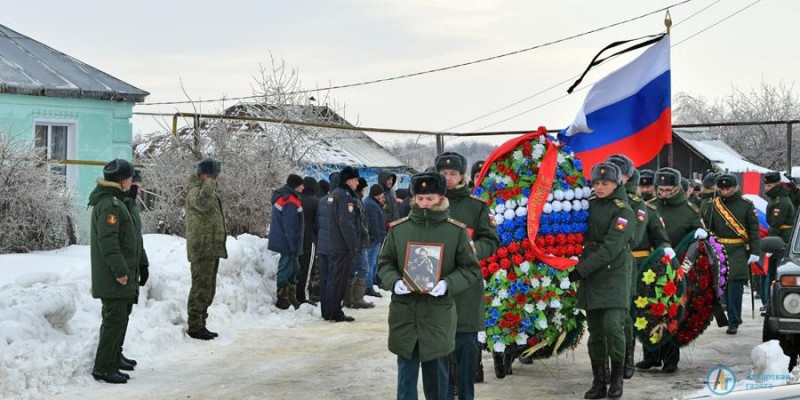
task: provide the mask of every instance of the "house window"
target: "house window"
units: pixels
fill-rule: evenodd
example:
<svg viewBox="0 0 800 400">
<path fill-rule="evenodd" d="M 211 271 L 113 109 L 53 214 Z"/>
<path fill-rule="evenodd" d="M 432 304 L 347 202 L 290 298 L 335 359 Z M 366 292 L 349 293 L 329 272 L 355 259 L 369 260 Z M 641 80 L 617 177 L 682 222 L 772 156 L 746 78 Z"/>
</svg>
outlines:
<svg viewBox="0 0 800 400">
<path fill-rule="evenodd" d="M 74 124 L 58 122 L 45 122 L 37 121 L 35 124 L 35 134 L 34 139 L 35 147 L 40 150 L 43 157 L 49 160 L 63 160 L 75 158 L 75 143 Z M 62 164 L 51 164 L 50 168 L 54 172 L 65 177 L 67 183 L 75 183 L 75 167 Z"/>
</svg>

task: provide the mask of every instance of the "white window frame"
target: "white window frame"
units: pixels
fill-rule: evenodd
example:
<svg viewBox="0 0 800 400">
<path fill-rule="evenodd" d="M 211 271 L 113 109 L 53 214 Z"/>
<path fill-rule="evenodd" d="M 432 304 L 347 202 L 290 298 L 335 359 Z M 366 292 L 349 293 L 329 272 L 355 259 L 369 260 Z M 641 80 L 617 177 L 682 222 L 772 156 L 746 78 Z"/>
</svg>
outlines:
<svg viewBox="0 0 800 400">
<path fill-rule="evenodd" d="M 46 157 L 50 160 L 50 155 L 51 131 L 50 126 L 66 126 L 67 130 L 67 159 L 73 160 L 77 159 L 78 138 L 77 125 L 77 121 L 73 119 L 62 119 L 38 118 L 34 119 L 32 136 L 35 142 L 36 134 L 36 127 L 40 125 L 48 126 L 48 144 Z M 68 186 L 76 187 L 78 180 L 78 170 L 76 165 L 66 165 L 66 182 Z"/>
</svg>

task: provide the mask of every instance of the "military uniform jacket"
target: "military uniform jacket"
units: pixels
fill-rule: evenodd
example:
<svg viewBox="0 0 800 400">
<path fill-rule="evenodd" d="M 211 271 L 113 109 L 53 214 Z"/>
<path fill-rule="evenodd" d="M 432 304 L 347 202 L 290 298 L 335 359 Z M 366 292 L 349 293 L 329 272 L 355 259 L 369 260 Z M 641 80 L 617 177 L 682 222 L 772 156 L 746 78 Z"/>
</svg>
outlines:
<svg viewBox="0 0 800 400">
<path fill-rule="evenodd" d="M 332 191 L 328 198 L 328 219 L 329 245 L 327 254 L 336 255 L 346 255 L 355 256 L 362 250 L 362 237 L 361 208 L 352 190 L 344 183 L 340 183 L 339 187 Z"/>
<path fill-rule="evenodd" d="M 124 196 L 124 202 L 130 214 L 133 221 L 137 239 L 139 243 L 140 259 L 139 268 L 141 269 L 149 267 L 149 262 L 143 244 L 141 219 L 139 209 L 136 202 L 136 199 L 129 196 Z"/>
<path fill-rule="evenodd" d="M 449 208 L 451 217 L 465 224 L 472 240 L 476 247 L 478 260 L 486 258 L 495 253 L 500 244 L 496 228 L 489 216 L 489 210 L 486 202 L 472 196 L 467 185 L 462 185 L 446 192 L 450 204 Z M 485 309 L 483 281 L 479 279 L 467 289 L 455 296 L 458 315 L 458 323 L 457 332 L 479 332 L 485 329 Z"/>
<path fill-rule="evenodd" d="M 588 229 L 584 237 L 584 249 L 576 268 L 582 278 L 578 291 L 580 308 L 587 310 L 609 308 L 629 308 L 629 286 L 620 284 L 630 281 L 632 259 L 630 242 L 632 241 L 634 213 L 626 201 L 627 197 L 624 187 L 620 186 L 612 194 L 605 198 L 589 197 L 589 210 Z"/>
<path fill-rule="evenodd" d="M 750 254 L 761 256 L 760 246 L 759 227 L 754 205 L 750 200 L 744 198 L 737 192 L 727 197 L 719 196 L 722 202 L 745 230 L 748 236 L 747 242 L 737 244 L 723 244 L 729 261 L 729 280 L 745 280 L 749 278 L 749 268 L 747 264 L 747 260 Z M 712 202 L 710 205 L 709 220 L 705 221 L 708 227 L 720 240 L 731 239 L 743 239 L 728 225 Z"/>
<path fill-rule="evenodd" d="M 99 179 L 96 187 L 89 197 L 89 205 L 93 206 L 90 223 L 91 227 L 90 248 L 92 279 L 92 297 L 103 299 L 127 299 L 133 304 L 138 297 L 139 267 L 146 260 L 142 258 L 141 247 L 141 234 L 137 234 L 134 221 L 124 202 L 125 193 L 119 184 Z M 115 280 L 125 276 L 129 278 L 125 286 Z"/>
<path fill-rule="evenodd" d="M 449 217 L 448 204 L 446 199 L 441 205 L 433 209 L 419 209 L 413 205 L 409 217 L 394 222 L 383 244 L 378 259 L 378 273 L 383 284 L 388 288 L 393 288 L 396 281 L 402 279 L 402 272 L 406 263 L 406 252 L 409 241 L 443 244 L 441 279 L 447 282 L 448 289 L 444 296 L 437 297 L 415 293 L 404 295 L 392 294 L 388 318 L 389 330 L 388 347 L 391 352 L 405 358 L 410 359 L 415 346 L 419 345 L 419 359 L 423 362 L 448 355 L 454 350 L 457 321 L 457 313 L 454 297 L 481 279 L 476 253 L 470 243 L 469 235 L 463 224 Z"/>
<path fill-rule="evenodd" d="M 701 201 L 699 207 L 701 218 L 704 222 L 710 218 L 709 211 L 709 207 L 711 203 L 716 196 L 716 191 L 708 189 L 703 189 L 703 191 L 701 194 Z"/>
<path fill-rule="evenodd" d="M 634 251 L 652 251 L 660 247 L 666 247 L 671 246 L 665 230 L 664 223 L 656 206 L 652 204 L 643 202 L 646 209 L 645 220 L 643 224 L 637 215 L 637 229 L 639 224 L 643 225 L 643 232 L 639 241 L 634 241 Z M 646 255 L 641 257 L 634 257 L 631 278 L 631 296 L 635 296 L 638 273 L 638 269 L 641 262 L 648 257 Z M 632 194 L 628 192 L 629 199 Z M 626 189 L 630 189 L 626 184 Z M 639 212 L 635 208 L 634 212 Z"/>
<path fill-rule="evenodd" d="M 769 227 L 768 236 L 776 236 L 781 237 L 787 244 L 791 238 L 792 227 L 795 223 L 795 208 L 791 201 L 788 189 L 781 185 L 777 185 L 765 194 L 770 198 L 766 210 L 766 216 Z"/>
<path fill-rule="evenodd" d="M 629 181 L 624 186 L 626 191 L 628 203 L 635 215 L 633 223 L 630 227 L 633 228 L 632 247 L 640 243 L 645 233 L 647 226 L 647 222 L 649 218 L 647 204 L 637 193 L 638 186 L 631 181 Z"/>
<path fill-rule="evenodd" d="M 698 208 L 687 200 L 685 192 L 681 189 L 669 198 L 660 198 L 656 201 L 656 205 L 663 221 L 664 221 L 665 229 L 670 245 L 674 248 L 682 241 L 685 236 L 699 228 L 703 227 Z"/>
<path fill-rule="evenodd" d="M 226 241 L 227 233 L 221 201 L 216 191 L 217 183 L 214 179 L 203 179 L 195 175 L 189 179 L 186 203 L 186 233 L 188 261 L 193 262 L 208 259 L 227 258 Z"/>
</svg>

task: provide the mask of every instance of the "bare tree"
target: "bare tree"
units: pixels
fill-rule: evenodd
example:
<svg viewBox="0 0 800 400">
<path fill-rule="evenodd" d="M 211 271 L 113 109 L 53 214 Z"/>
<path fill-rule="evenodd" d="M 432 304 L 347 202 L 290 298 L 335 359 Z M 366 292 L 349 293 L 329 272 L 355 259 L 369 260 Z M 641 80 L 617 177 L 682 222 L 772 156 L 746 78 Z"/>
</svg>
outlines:
<svg viewBox="0 0 800 400">
<path fill-rule="evenodd" d="M 423 142 L 418 138 L 395 143 L 386 147 L 390 151 L 408 166 L 418 171 L 422 171 L 429 167 L 434 166 L 434 160 L 436 156 L 436 147 L 435 143 L 429 142 Z M 496 146 L 488 143 L 472 140 L 467 141 L 459 141 L 446 146 L 445 151 L 457 152 L 466 158 L 468 163 L 467 168 L 467 174 L 472 163 L 481 160 L 485 160 L 489 154 L 493 151 Z"/>
<path fill-rule="evenodd" d="M 26 252 L 40 250 L 48 250 L 63 247 L 70 243 L 70 233 L 74 233 L 72 209 L 74 194 L 66 185 L 65 176 L 54 172 L 50 165 L 42 162 L 41 156 L 29 141 L 16 140 L 10 135 L 0 131 L 0 253 Z"/>
<path fill-rule="evenodd" d="M 762 82 L 761 86 L 746 93 L 734 87 L 731 95 L 721 99 L 709 100 L 682 92 L 677 95 L 677 106 L 674 113 L 676 123 L 697 123 L 755 121 L 776 121 L 800 118 L 800 101 L 794 91 L 794 86 L 781 83 L 775 86 Z M 782 125 L 753 125 L 744 126 L 712 128 L 712 132 L 744 156 L 755 163 L 774 170 L 784 170 L 786 155 L 786 127 Z M 794 153 L 792 163 L 797 164 L 800 160 L 800 154 Z M 800 144 L 800 136 L 795 134 L 792 145 Z"/>
</svg>

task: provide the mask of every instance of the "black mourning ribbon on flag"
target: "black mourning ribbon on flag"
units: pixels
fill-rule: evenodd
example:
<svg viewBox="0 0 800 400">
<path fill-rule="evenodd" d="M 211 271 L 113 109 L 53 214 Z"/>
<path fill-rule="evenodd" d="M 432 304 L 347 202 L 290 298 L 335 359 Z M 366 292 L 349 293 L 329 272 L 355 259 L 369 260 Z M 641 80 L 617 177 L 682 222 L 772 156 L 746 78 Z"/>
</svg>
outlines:
<svg viewBox="0 0 800 400">
<path fill-rule="evenodd" d="M 599 52 L 595 56 L 587 67 L 577 80 L 571 85 L 567 91 L 570 95 L 575 88 L 581 83 L 583 79 L 592 67 L 596 66 L 607 60 L 619 55 L 653 44 L 661 40 L 667 33 L 655 35 L 649 35 L 634 39 L 613 42 L 605 47 Z M 649 37 L 650 39 L 640 43 L 638 43 L 623 50 L 621 50 L 607 57 L 600 59 L 599 58 L 605 51 L 624 44 L 641 40 Z"/>
</svg>

